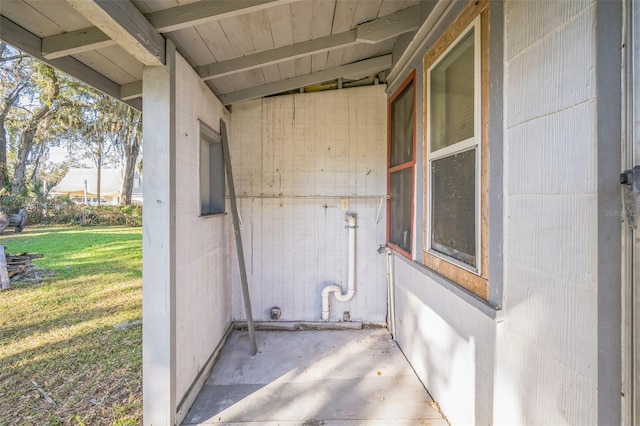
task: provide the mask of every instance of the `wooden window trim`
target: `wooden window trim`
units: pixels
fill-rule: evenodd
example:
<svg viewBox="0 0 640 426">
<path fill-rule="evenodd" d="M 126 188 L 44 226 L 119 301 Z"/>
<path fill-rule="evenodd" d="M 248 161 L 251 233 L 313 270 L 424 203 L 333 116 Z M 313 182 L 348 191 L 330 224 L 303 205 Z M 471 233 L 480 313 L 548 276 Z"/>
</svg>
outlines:
<svg viewBox="0 0 640 426">
<path fill-rule="evenodd" d="M 414 248 L 413 239 L 415 219 L 415 175 L 416 153 L 416 87 L 415 80 L 416 72 L 414 69 L 400 86 L 388 100 L 387 117 L 388 121 L 387 132 L 388 143 L 387 148 L 387 195 L 390 196 L 391 190 L 391 173 L 411 168 L 414 182 L 412 186 L 414 195 L 412 198 L 411 215 L 411 230 L 410 243 L 411 251 L 407 251 L 398 246 L 390 241 L 390 215 L 391 201 L 389 197 L 387 200 L 387 221 L 386 238 L 388 247 L 409 259 L 412 259 L 412 252 Z M 413 105 L 412 154 L 412 160 L 402 164 L 391 167 L 392 109 L 392 104 L 412 82 L 413 84 Z"/>
<path fill-rule="evenodd" d="M 425 189 L 424 204 L 424 233 L 423 264 L 473 293 L 486 300 L 489 296 L 488 251 L 489 240 L 488 227 L 489 207 L 488 202 L 489 178 L 489 140 L 488 136 L 489 110 L 489 77 L 488 24 L 488 0 L 472 0 L 453 23 L 427 53 L 423 60 L 423 92 L 424 164 L 423 180 Z M 480 15 L 480 90 L 480 115 L 481 119 L 479 148 L 481 157 L 480 172 L 480 274 L 475 273 L 433 254 L 428 251 L 429 237 L 426 224 L 429 219 L 429 187 L 427 167 L 429 159 L 428 145 L 429 125 L 428 115 L 430 114 L 427 95 L 428 85 L 428 70 L 431 66 L 472 23 Z"/>
</svg>

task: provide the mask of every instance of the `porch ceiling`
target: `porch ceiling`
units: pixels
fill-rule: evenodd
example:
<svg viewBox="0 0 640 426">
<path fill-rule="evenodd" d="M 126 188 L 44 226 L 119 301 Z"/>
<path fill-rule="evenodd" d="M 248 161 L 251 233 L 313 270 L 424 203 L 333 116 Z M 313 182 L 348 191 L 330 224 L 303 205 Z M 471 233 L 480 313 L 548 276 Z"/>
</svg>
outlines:
<svg viewBox="0 0 640 426">
<path fill-rule="evenodd" d="M 1 0 L 0 5 L 0 38 L 30 54 L 120 99 L 139 105 L 143 65 L 160 65 L 164 60 L 164 37 L 173 41 L 178 50 L 225 104 L 339 80 L 369 82 L 391 67 L 391 53 L 399 35 L 417 30 L 418 24 L 418 0 L 121 0 L 114 2 L 106 0 Z"/>
</svg>

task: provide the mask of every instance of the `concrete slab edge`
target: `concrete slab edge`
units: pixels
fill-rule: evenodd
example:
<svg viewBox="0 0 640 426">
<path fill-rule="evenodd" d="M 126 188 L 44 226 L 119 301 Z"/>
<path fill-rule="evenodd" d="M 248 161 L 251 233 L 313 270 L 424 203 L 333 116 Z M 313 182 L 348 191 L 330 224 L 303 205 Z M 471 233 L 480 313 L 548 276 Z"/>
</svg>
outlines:
<svg viewBox="0 0 640 426">
<path fill-rule="evenodd" d="M 449 426 L 445 420 L 441 419 L 435 419 L 415 418 L 417 419 L 405 420 L 384 419 L 382 420 L 309 420 L 305 421 L 301 420 L 293 421 L 274 421 L 242 422 L 218 422 L 214 421 L 202 423 L 195 423 L 183 424 L 183 426 L 199 425 L 220 424 L 236 426 L 302 426 L 306 425 L 313 426 L 343 426 L 347 425 L 352 426 L 413 426 L 417 425 L 426 426 Z"/>
<path fill-rule="evenodd" d="M 349 322 L 315 322 L 293 321 L 263 321 L 254 323 L 256 330 L 269 331 L 276 331 L 280 330 L 289 331 L 318 330 L 359 330 L 365 328 L 386 328 L 386 324 L 377 323 Z M 243 321 L 238 321 L 233 323 L 234 329 L 241 330 L 247 330 L 247 323 Z"/>
</svg>

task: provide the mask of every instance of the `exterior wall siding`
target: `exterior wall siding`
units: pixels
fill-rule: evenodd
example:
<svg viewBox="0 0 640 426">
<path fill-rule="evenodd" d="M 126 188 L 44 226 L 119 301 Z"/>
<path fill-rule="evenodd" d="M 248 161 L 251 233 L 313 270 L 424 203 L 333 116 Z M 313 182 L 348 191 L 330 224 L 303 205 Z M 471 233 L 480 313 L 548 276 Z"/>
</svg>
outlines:
<svg viewBox="0 0 640 426">
<path fill-rule="evenodd" d="M 513 2 L 505 3 L 505 134 L 504 319 L 497 327 L 495 410 L 495 424 L 594 424 L 597 419 L 597 319 L 597 175 L 596 149 L 597 138 L 595 66 L 596 62 L 595 27 L 596 5 L 592 2 Z"/>
<path fill-rule="evenodd" d="M 177 402 L 181 400 L 223 337 L 231 321 L 230 251 L 234 248 L 229 245 L 228 234 L 232 226 L 230 216 L 199 217 L 199 119 L 218 132 L 220 117 L 229 122 L 229 113 L 215 97 L 183 58 L 178 55 L 176 67 L 176 120 L 176 206 L 176 392 Z"/>
<path fill-rule="evenodd" d="M 440 284 L 423 271 L 402 257 L 396 256 L 394 262 L 395 284 L 396 338 L 400 347 L 421 380 L 443 411 L 452 425 L 492 424 L 492 409 L 493 365 L 495 341 L 495 328 L 493 319 Z"/>
<path fill-rule="evenodd" d="M 440 276 L 396 255 L 394 264 L 397 341 L 417 373 L 452 424 L 596 424 L 598 417 L 598 241 L 596 35 L 596 4 L 590 1 L 525 2 L 508 0 L 500 17 L 490 16 L 490 26 L 494 19 L 504 20 L 504 56 L 496 62 L 504 64 L 504 92 L 503 185 L 490 184 L 490 190 L 503 195 L 504 218 L 501 224 L 504 241 L 502 271 L 502 309 L 493 309 Z M 423 91 L 422 60 L 426 47 L 388 89 L 390 94 L 412 68 L 417 70 L 417 169 L 416 236 L 421 243 L 423 198 L 422 175 L 422 95 Z M 426 44 L 431 46 L 447 25 L 440 25 Z"/>
<path fill-rule="evenodd" d="M 331 320 L 341 320 L 343 311 L 350 311 L 352 320 L 383 323 L 387 318 L 385 256 L 378 254 L 377 249 L 386 239 L 385 208 L 379 209 L 381 200 L 386 192 L 386 97 L 383 85 L 259 99 L 233 105 L 230 147 L 239 209 L 243 224 L 242 232 L 254 320 L 269 320 L 270 307 L 281 307 L 283 321 L 320 321 L 321 291 L 324 286 L 336 283 L 347 289 L 348 231 L 345 226 L 346 212 L 357 213 L 356 250 L 356 293 L 350 302 L 331 301 Z M 233 263 L 233 320 L 245 320 L 245 315 L 236 259 Z M 348 200 L 348 210 L 343 210 L 342 199 Z"/>
</svg>

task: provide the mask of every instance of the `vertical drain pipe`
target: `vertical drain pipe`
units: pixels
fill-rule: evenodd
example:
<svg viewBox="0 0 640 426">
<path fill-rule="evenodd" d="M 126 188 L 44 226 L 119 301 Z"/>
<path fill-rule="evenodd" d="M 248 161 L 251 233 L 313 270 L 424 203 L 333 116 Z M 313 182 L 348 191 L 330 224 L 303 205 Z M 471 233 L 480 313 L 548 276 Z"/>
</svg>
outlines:
<svg viewBox="0 0 640 426">
<path fill-rule="evenodd" d="M 343 302 L 350 301 L 355 293 L 355 240 L 356 220 L 357 214 L 351 213 L 347 215 L 349 235 L 348 256 L 348 286 L 346 294 L 342 294 L 342 286 L 335 284 L 329 285 L 323 288 L 322 293 L 322 320 L 329 320 L 330 312 L 329 298 L 331 293 L 335 293 L 336 300 Z"/>
<path fill-rule="evenodd" d="M 396 339 L 395 314 L 395 289 L 394 266 L 394 253 L 388 246 L 385 251 L 387 256 L 387 278 L 388 300 L 388 313 L 387 311 L 389 333 L 391 334 L 393 339 Z"/>
</svg>

